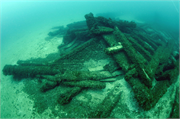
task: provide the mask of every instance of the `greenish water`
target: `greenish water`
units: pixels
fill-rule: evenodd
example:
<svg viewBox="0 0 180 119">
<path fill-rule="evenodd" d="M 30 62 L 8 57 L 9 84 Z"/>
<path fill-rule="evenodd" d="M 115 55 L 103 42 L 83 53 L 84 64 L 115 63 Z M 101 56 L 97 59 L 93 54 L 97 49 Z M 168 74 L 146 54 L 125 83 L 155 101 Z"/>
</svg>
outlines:
<svg viewBox="0 0 180 119">
<path fill-rule="evenodd" d="M 146 111 L 138 104 L 145 104 L 142 102 L 138 102 L 142 96 L 146 90 L 146 89 L 135 91 L 136 88 L 143 86 L 134 80 L 127 82 L 124 77 L 125 73 L 115 64 L 115 60 L 111 56 L 104 53 L 107 44 L 100 40 L 89 40 L 89 42 L 84 45 L 84 41 L 79 42 L 77 37 L 71 41 L 63 42 L 63 36 L 61 35 L 49 36 L 48 34 L 61 26 L 65 28 L 67 24 L 85 20 L 85 14 L 92 13 L 96 16 L 101 16 L 115 20 L 121 19 L 136 22 L 139 29 L 139 26 L 150 36 L 158 33 L 166 39 L 172 38 L 172 42 L 176 42 L 176 46 L 179 39 L 179 2 L 174 0 L 166 1 L 81 1 L 16 1 L 8 1 L 2 0 L 1 3 L 1 87 L 1 118 L 76 118 L 94 117 L 129 118 L 166 118 L 170 116 L 174 104 L 174 100 L 178 102 L 177 92 L 179 84 L 178 81 L 167 88 L 163 84 L 164 88 L 159 84 L 161 88 L 165 89 L 165 93 L 161 94 L 157 91 L 157 97 L 162 96 L 155 106 L 150 110 Z M 34 59 L 39 58 L 37 64 L 45 65 L 47 62 L 50 63 L 67 53 L 72 53 L 73 49 L 85 45 L 76 51 L 80 51 L 79 55 L 65 56 L 68 59 L 60 63 L 61 60 L 57 60 L 55 63 L 60 70 L 84 71 L 84 73 L 80 72 L 68 72 L 61 76 L 57 76 L 58 80 L 66 80 L 66 78 L 77 81 L 86 76 L 90 79 L 95 79 L 98 77 L 109 77 L 98 83 L 81 81 L 75 85 L 89 87 L 84 89 L 80 88 L 74 88 L 74 82 L 72 83 L 66 82 L 63 87 L 58 83 L 51 83 L 52 77 L 41 76 L 41 80 L 35 76 L 31 80 L 23 69 L 21 70 L 23 79 L 19 80 L 11 76 L 5 76 L 2 71 L 5 65 L 17 65 L 17 60 L 29 60 L 33 64 Z M 64 103 L 64 98 L 71 94 L 76 96 L 71 101 L 67 100 L 68 104 L 64 105 L 58 103 Z M 125 64 L 121 67 L 125 68 L 126 60 L 131 60 L 131 58 L 127 59 L 125 58 L 123 63 L 122 59 L 118 62 Z M 99 73 L 91 74 L 86 72 L 89 71 L 96 71 Z M 125 57 L 127 54 L 116 55 L 115 58 L 121 56 Z M 44 77 L 50 79 L 49 82 L 43 79 Z M 89 36 L 85 36 L 82 38 L 89 38 Z M 139 51 L 132 55 L 139 54 Z M 47 84 L 46 85 L 42 88 L 42 84 Z M 158 82 L 153 82 L 154 86 Z M 61 63 L 66 65 L 59 66 Z M 120 29 L 125 31 L 129 29 Z M 119 53 L 120 50 L 114 51 Z M 141 43 L 140 46 L 145 47 Z M 110 74 L 107 70 L 111 70 Z M 106 70 L 105 73 L 101 70 Z M 49 70 L 48 73 L 52 71 L 53 70 Z"/>
</svg>

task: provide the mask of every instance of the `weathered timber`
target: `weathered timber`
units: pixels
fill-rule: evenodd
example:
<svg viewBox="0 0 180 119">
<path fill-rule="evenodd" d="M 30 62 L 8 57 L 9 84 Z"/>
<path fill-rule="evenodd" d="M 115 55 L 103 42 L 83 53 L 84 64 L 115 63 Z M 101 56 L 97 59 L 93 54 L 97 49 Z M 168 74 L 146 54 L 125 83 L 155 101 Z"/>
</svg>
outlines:
<svg viewBox="0 0 180 119">
<path fill-rule="evenodd" d="M 128 22 L 130 21 L 126 21 L 120 20 L 119 21 L 115 21 L 114 26 L 117 26 L 119 30 L 120 30 L 124 33 L 131 33 L 132 32 L 135 27 L 136 29 L 136 23 L 132 21 Z"/>
<path fill-rule="evenodd" d="M 115 22 L 111 19 L 110 18 L 108 19 L 104 17 L 100 16 L 96 17 L 95 16 L 96 20 L 97 24 L 98 22 L 98 26 L 105 26 L 111 28 L 115 27 L 114 26 L 114 24 Z"/>
<path fill-rule="evenodd" d="M 75 29 L 68 29 L 66 34 L 63 36 L 63 40 L 64 44 L 68 44 L 73 41 L 73 40 L 77 38 L 79 43 L 81 41 L 86 41 L 90 39 L 91 38 L 89 34 L 89 32 L 87 28 L 77 28 Z M 63 45 L 61 45 L 57 47 L 60 49 Z"/>
<path fill-rule="evenodd" d="M 150 110 L 152 107 L 152 103 L 151 105 L 153 98 L 153 96 L 150 90 L 137 78 L 129 78 L 131 79 L 126 79 L 126 81 L 130 84 L 135 95 L 135 97 L 137 100 L 140 106 L 145 110 Z"/>
<path fill-rule="evenodd" d="M 179 111 L 179 87 L 176 88 L 176 93 L 175 98 L 172 109 L 170 116 L 170 118 L 180 118 Z"/>
<path fill-rule="evenodd" d="M 95 27 L 91 28 L 90 32 L 93 34 L 97 35 L 108 34 L 113 32 L 113 29 L 108 27 L 100 26 Z"/>
<path fill-rule="evenodd" d="M 179 75 L 179 61 L 178 59 L 175 63 L 176 68 L 175 66 L 175 68 L 171 70 L 170 75 L 170 82 L 171 84 L 177 82 L 177 80 L 180 80 L 178 79 Z"/>
<path fill-rule="evenodd" d="M 125 51 L 131 60 L 136 66 L 136 71 L 137 69 L 138 74 L 140 77 L 143 83 L 150 88 L 152 87 L 152 82 L 150 78 L 146 72 L 145 69 L 145 65 L 146 61 L 141 54 L 136 51 L 132 45 L 127 39 L 125 35 L 116 27 L 115 26 L 115 31 L 113 33 L 119 41 L 123 46 L 124 51 Z"/>
<path fill-rule="evenodd" d="M 147 52 L 143 46 L 142 46 L 134 39 L 130 36 L 131 35 L 126 34 L 125 35 L 130 42 L 131 42 L 133 47 L 141 54 L 142 54 L 144 58 L 148 61 L 150 61 L 152 56 L 148 51 Z"/>
<path fill-rule="evenodd" d="M 131 78 L 137 77 L 138 74 L 137 73 L 136 68 L 133 68 L 129 70 L 128 71 L 125 76 L 124 76 L 126 81 L 128 82 Z"/>
<path fill-rule="evenodd" d="M 155 106 L 159 99 L 167 92 L 167 88 L 169 87 L 171 83 L 170 84 L 170 80 L 160 81 L 158 81 L 154 87 L 152 88 L 154 89 L 149 89 L 143 84 L 142 84 L 140 80 L 134 77 L 138 77 L 137 76 L 135 69 L 136 68 L 129 70 L 129 72 L 127 72 L 125 76 L 125 80 L 132 86 L 132 89 L 135 94 L 135 97 L 139 103 L 139 104 L 144 110 L 148 110 Z"/>
<path fill-rule="evenodd" d="M 147 73 L 151 79 L 152 78 L 156 75 L 155 74 L 157 69 L 159 65 L 162 55 L 163 49 L 164 51 L 164 46 L 160 46 L 160 48 L 159 46 L 155 53 L 151 59 L 151 60 L 148 64 L 146 68 Z"/>
<path fill-rule="evenodd" d="M 133 33 L 132 32 L 131 37 L 135 39 L 138 43 L 139 44 L 145 48 L 145 50 L 147 50 L 152 56 L 154 54 L 155 50 L 145 41 L 144 41 L 135 34 Z"/>
<path fill-rule="evenodd" d="M 129 68 L 132 63 L 129 58 L 128 58 L 126 53 L 124 52 L 118 52 L 120 53 L 113 54 L 113 57 L 114 59 L 122 69 L 124 72 L 127 72 Z"/>
<path fill-rule="evenodd" d="M 49 66 L 50 64 L 46 62 L 38 62 L 30 60 L 25 60 L 27 61 L 23 60 L 18 60 L 17 63 L 18 65 L 25 66 Z"/>
<path fill-rule="evenodd" d="M 107 43 L 110 47 L 117 46 L 119 44 L 117 40 L 116 41 L 116 37 L 112 34 L 103 34 L 103 36 L 102 34 L 103 38 Z"/>
<path fill-rule="evenodd" d="M 113 33 L 119 42 L 121 42 L 122 46 L 123 46 L 124 50 L 131 59 L 132 62 L 136 64 L 141 66 L 140 63 L 141 65 L 142 63 L 142 67 L 145 61 L 143 57 L 138 53 L 137 52 L 132 45 L 127 39 L 125 35 L 116 27 L 115 26 L 115 31 Z"/>
<path fill-rule="evenodd" d="M 157 81 L 168 80 L 169 80 L 171 84 L 176 82 L 178 78 L 179 72 L 179 61 L 177 60 L 174 64 L 172 69 L 169 69 L 166 71 L 167 70 L 163 71 L 162 69 L 162 74 L 158 75 L 156 78 Z"/>
<path fill-rule="evenodd" d="M 67 81 L 72 81 L 87 80 L 96 80 L 96 81 L 107 78 L 111 78 L 115 76 L 110 75 L 112 74 L 107 71 L 90 71 L 92 72 L 88 71 L 65 71 L 65 73 L 61 75 L 57 76 L 62 80 Z"/>
<path fill-rule="evenodd" d="M 116 25 L 123 33 L 130 33 L 132 32 L 135 27 L 136 29 L 136 23 L 132 21 L 131 22 L 127 21 L 119 20 L 117 21 L 110 19 L 105 18 L 100 16 L 101 17 L 94 17 L 92 13 L 88 13 L 90 14 L 86 14 L 85 16 L 87 24 L 87 25 L 89 29 L 90 30 L 95 28 L 96 30 L 97 26 L 99 27 L 103 26 L 104 27 L 108 27 L 113 29 Z"/>
<path fill-rule="evenodd" d="M 121 51 L 113 54 L 112 55 L 115 60 L 119 65 L 121 68 L 122 66 L 123 71 L 125 71 L 125 73 L 128 69 L 131 63 L 126 54 L 124 51 Z M 115 47 L 119 45 L 120 43 L 121 45 L 121 43 L 117 41 L 116 37 L 112 34 L 105 34 L 107 35 L 103 35 L 104 40 L 105 40 L 110 47 L 114 47 L 113 46 Z"/>
<path fill-rule="evenodd" d="M 167 92 L 167 88 L 170 86 L 170 82 L 167 80 L 163 81 L 158 81 L 154 87 L 153 88 L 151 92 L 152 92 L 153 98 L 151 104 L 152 107 L 154 107 L 160 98 Z"/>
<path fill-rule="evenodd" d="M 38 75 L 36 76 L 37 78 L 46 79 L 50 81 L 56 82 L 59 83 L 61 82 L 61 78 L 59 77 L 63 74 L 59 73 L 53 76 L 51 75 Z"/>
<path fill-rule="evenodd" d="M 168 62 L 168 60 L 173 52 L 174 45 L 175 43 L 173 40 L 169 40 L 165 45 L 165 47 L 162 53 L 162 56 L 160 60 L 160 63 L 163 64 Z"/>
<path fill-rule="evenodd" d="M 69 82 L 65 81 L 67 82 L 62 82 L 63 85 L 76 87 L 89 88 L 99 89 L 103 89 L 107 86 L 106 85 L 104 82 L 96 81 L 88 80 L 84 80 L 86 81 L 71 81 Z"/>
<path fill-rule="evenodd" d="M 89 29 L 89 30 L 93 27 L 95 23 L 97 23 L 95 18 L 94 17 L 92 13 L 87 14 L 85 16 L 87 25 Z"/>
<path fill-rule="evenodd" d="M 138 32 L 134 31 L 136 35 L 142 39 L 142 40 L 146 42 L 155 50 L 159 47 L 158 46 L 144 34 L 143 34 L 140 32 Z"/>
<path fill-rule="evenodd" d="M 69 59 L 69 57 L 73 57 L 74 56 L 79 52 L 80 52 L 92 44 L 94 44 L 98 39 L 97 38 L 93 38 L 88 41 L 79 46 L 72 51 L 70 51 L 64 55 L 60 58 L 56 60 L 51 64 L 54 65 L 58 65 L 61 61 L 61 60 L 65 59 Z"/>
<path fill-rule="evenodd" d="M 108 93 L 108 94 L 102 102 L 103 103 L 101 103 L 97 106 L 95 110 L 90 112 L 89 115 L 90 118 L 105 118 L 109 117 L 112 111 L 119 101 L 121 97 L 120 98 L 121 94 L 121 91 L 114 89 L 112 91 Z"/>
<path fill-rule="evenodd" d="M 56 82 L 45 79 L 44 79 L 42 83 L 42 85 L 40 89 L 42 92 L 45 92 L 56 87 L 58 83 Z"/>
<path fill-rule="evenodd" d="M 73 97 L 79 94 L 82 90 L 82 88 L 78 87 L 73 87 L 73 88 L 60 95 L 59 100 L 58 98 L 58 103 L 62 105 L 64 104 L 68 104 L 72 99 Z"/>
<path fill-rule="evenodd" d="M 35 75 L 54 75 L 60 72 L 59 71 L 59 70 L 51 68 L 52 67 L 46 66 L 25 66 L 9 65 L 5 65 L 4 69 L 3 70 L 4 75 L 12 75 L 17 78 L 26 78 L 30 77 L 33 78 L 37 76 Z"/>
</svg>

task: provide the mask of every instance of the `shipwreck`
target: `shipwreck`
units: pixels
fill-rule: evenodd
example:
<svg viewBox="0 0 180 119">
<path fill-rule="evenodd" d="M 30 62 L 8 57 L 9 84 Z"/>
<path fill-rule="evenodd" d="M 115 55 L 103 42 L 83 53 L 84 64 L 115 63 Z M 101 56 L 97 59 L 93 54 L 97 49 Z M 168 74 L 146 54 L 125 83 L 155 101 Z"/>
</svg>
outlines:
<svg viewBox="0 0 180 119">
<path fill-rule="evenodd" d="M 80 93 L 88 89 L 101 90 L 106 88 L 106 82 L 114 82 L 119 79 L 115 78 L 122 74 L 118 70 L 123 71 L 125 81 L 131 86 L 134 96 L 138 103 L 139 107 L 146 111 L 152 109 L 163 95 L 164 95 L 169 87 L 178 81 L 179 71 L 179 47 L 177 42 L 170 35 L 166 37 L 158 32 L 149 32 L 142 26 L 137 26 L 136 22 L 131 22 L 119 20 L 114 20 L 99 16 L 100 17 L 96 17 L 91 13 L 85 15 L 86 21 L 75 22 L 66 26 L 68 28 L 58 27 L 57 30 L 48 34 L 51 37 L 55 37 L 56 35 L 63 34 L 64 44 L 59 46 L 58 48 L 61 53 L 61 55 L 54 59 L 49 60 L 47 59 L 34 59 L 22 61 L 22 60 L 17 61 L 17 65 L 7 65 L 3 67 L 3 75 L 13 75 L 15 80 L 25 78 L 36 79 L 38 82 L 38 87 L 31 89 L 25 89 L 29 91 L 33 90 L 41 92 L 37 95 L 45 95 L 51 97 L 46 99 L 50 101 L 45 102 L 43 98 L 35 98 L 35 107 L 38 113 L 41 113 L 50 106 L 58 105 L 63 107 L 63 109 Z M 101 118 L 112 117 L 110 114 L 121 98 L 121 87 L 116 86 L 113 90 L 109 91 L 102 101 L 94 107 L 93 106 L 87 107 L 87 111 L 80 108 L 76 109 L 72 107 L 71 110 L 82 112 L 76 117 L 82 117 Z M 101 70 L 97 70 L 84 68 L 84 62 L 90 60 L 91 59 L 98 60 L 109 58 L 113 60 L 105 65 Z M 179 117 L 179 103 L 176 99 L 172 104 L 172 112 L 170 112 L 170 117 Z M 53 115 L 61 117 L 67 117 L 69 116 L 59 114 L 54 108 Z M 179 88 L 176 88 L 176 97 L 179 97 Z M 68 88 L 66 90 L 61 92 L 58 87 Z M 42 102 L 38 102 L 38 100 L 42 100 Z"/>
</svg>

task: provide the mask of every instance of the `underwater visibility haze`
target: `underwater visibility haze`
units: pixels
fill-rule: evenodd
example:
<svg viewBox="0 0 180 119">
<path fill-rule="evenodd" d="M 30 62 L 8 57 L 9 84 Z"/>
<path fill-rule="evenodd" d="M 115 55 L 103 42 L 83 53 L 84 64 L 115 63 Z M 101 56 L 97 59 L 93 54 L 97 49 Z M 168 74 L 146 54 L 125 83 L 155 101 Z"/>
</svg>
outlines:
<svg viewBox="0 0 180 119">
<path fill-rule="evenodd" d="M 179 1 L 175 0 L 155 1 L 144 0 L 146 1 L 120 1 L 122 0 L 116 1 L 60 1 L 20 1 L 11 1 L 1 0 L 1 29 L 2 35 L 1 37 L 2 43 L 6 42 L 10 38 L 12 34 L 16 34 L 16 35 L 29 29 L 34 29 L 31 27 L 37 27 L 43 26 L 50 23 L 54 23 L 54 25 L 58 23 L 62 25 L 80 20 L 84 20 L 84 14 L 91 12 L 97 16 L 101 15 L 112 18 L 119 17 L 125 17 L 125 19 L 134 20 L 141 20 L 139 21 L 150 23 L 156 26 L 162 27 L 166 27 L 166 29 L 171 30 L 178 33 L 179 25 Z M 14 38 L 13 41 L 17 39 Z"/>
<path fill-rule="evenodd" d="M 34 0 L 22 1 L 0 0 L 1 14 L 1 91 L 1 118 L 179 118 L 179 19 L 179 0 L 143 0 L 126 0 L 97 0 L 81 1 L 69 0 L 65 1 L 59 0 L 42 0 L 32 1 Z"/>
</svg>

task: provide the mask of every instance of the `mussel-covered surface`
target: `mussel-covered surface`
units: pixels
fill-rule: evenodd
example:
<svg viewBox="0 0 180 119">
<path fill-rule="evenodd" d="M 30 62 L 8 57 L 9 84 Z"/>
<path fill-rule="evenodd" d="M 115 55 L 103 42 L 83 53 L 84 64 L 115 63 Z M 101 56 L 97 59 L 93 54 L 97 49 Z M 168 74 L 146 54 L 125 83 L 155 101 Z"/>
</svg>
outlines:
<svg viewBox="0 0 180 119">
<path fill-rule="evenodd" d="M 90 13 L 85 15 L 86 21 L 80 21 L 69 24 L 66 28 L 62 27 L 58 27 L 54 32 L 49 32 L 49 39 L 58 35 L 63 35 L 63 42 L 65 43 L 58 46 L 60 55 L 56 56 L 49 55 L 49 57 L 42 59 L 19 60 L 16 65 L 6 65 L 3 69 L 4 75 L 12 75 L 16 81 L 25 78 L 29 78 L 24 83 L 25 86 L 23 91 L 28 94 L 30 99 L 34 100 L 34 109 L 31 118 L 41 117 L 60 118 L 143 118 L 179 118 L 179 84 L 178 80 L 179 72 L 179 50 L 178 41 L 173 38 L 169 33 L 155 29 L 145 24 L 137 24 L 133 22 L 118 20 L 117 21 L 99 16 L 100 17 L 94 17 L 92 13 Z"/>
</svg>

